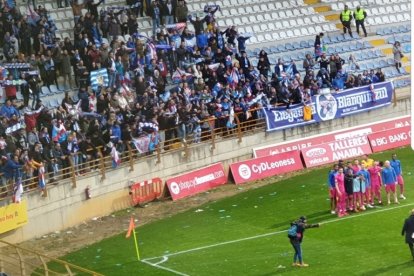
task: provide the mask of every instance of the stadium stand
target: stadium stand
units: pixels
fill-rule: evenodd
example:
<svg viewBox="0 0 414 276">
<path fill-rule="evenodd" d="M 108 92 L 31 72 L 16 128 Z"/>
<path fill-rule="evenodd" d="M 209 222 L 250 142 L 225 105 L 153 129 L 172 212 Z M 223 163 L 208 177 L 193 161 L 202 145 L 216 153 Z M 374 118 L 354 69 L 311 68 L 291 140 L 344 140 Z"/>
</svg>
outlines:
<svg viewBox="0 0 414 276">
<path fill-rule="evenodd" d="M 300 89 L 310 89 L 306 93 L 315 94 L 325 85 L 333 90 L 340 90 L 350 83 L 347 77 L 361 75 L 360 86 L 380 81 L 384 76 L 375 74 L 380 68 L 387 79 L 394 79 L 396 88 L 411 86 L 409 78 L 411 41 L 410 32 L 410 1 L 354 1 L 303 0 L 280 1 L 237 0 L 237 5 L 229 0 L 211 2 L 203 1 L 188 1 L 187 5 L 189 17 L 185 16 L 187 25 L 182 38 L 192 53 L 184 52 L 181 58 L 165 53 L 173 49 L 179 54 L 179 44 L 171 48 L 159 34 L 164 31 L 163 26 L 153 27 L 154 20 L 148 16 L 129 19 L 124 12 L 127 3 L 118 0 L 95 3 L 100 17 L 100 30 L 94 29 L 93 19 L 85 8 L 80 19 L 74 19 L 72 7 L 58 8 L 56 1 L 48 1 L 42 3 L 48 24 L 57 28 L 54 38 L 69 39 L 58 49 L 70 51 L 71 63 L 67 63 L 68 75 L 75 73 L 78 88 L 89 82 L 89 71 L 98 72 L 101 64 L 105 72 L 90 79 L 90 85 L 94 90 L 75 89 L 71 83 L 63 85 L 62 77 L 57 80 L 51 79 L 39 89 L 39 97 L 45 109 L 34 105 L 21 110 L 21 117 L 34 116 L 54 125 L 49 130 L 51 139 L 61 144 L 64 150 L 55 150 L 53 143 L 49 147 L 40 139 L 49 136 L 39 127 L 38 132 L 27 129 L 27 133 L 18 131 L 14 141 L 7 137 L 3 151 L 3 167 L 24 166 L 26 158 L 33 162 L 24 175 L 13 174 L 2 181 L 8 185 L 18 176 L 23 178 L 26 189 L 33 189 L 33 176 L 37 177 L 41 166 L 35 163 L 46 163 L 46 178 L 53 183 L 57 175 L 67 178 L 96 169 L 98 165 L 96 159 L 103 156 L 108 157 L 110 167 L 116 168 L 121 155 L 125 154 L 130 146 L 138 154 L 144 155 L 159 150 L 172 150 L 189 141 L 195 143 L 203 141 L 212 128 L 208 121 L 211 116 L 215 116 L 214 128 L 220 129 L 223 135 L 229 135 L 239 119 L 245 123 L 252 115 L 255 120 L 260 118 L 260 106 L 285 102 L 276 97 L 261 101 L 257 96 L 262 89 L 245 86 L 238 88 L 235 79 L 250 78 L 251 82 L 265 86 L 272 81 L 283 83 L 290 89 L 299 85 L 294 79 L 297 72 L 302 80 L 310 71 L 304 67 L 306 55 L 318 58 L 311 69 L 321 73 L 322 52 L 329 56 L 337 54 L 341 69 L 339 77 L 335 76 L 326 83 L 322 83 L 315 77 L 316 86 L 306 85 Z M 346 3 L 352 11 L 360 4 L 369 14 L 365 22 L 369 36 L 343 34 L 339 16 Z M 197 31 L 197 24 L 189 20 L 207 15 L 206 20 L 217 23 L 216 44 L 209 44 L 215 51 L 213 58 L 207 53 L 198 54 L 193 50 L 203 42 L 192 34 Z M 243 64 L 246 60 L 235 46 L 241 47 L 240 39 L 233 47 L 227 42 L 236 41 L 236 37 L 247 39 L 245 51 L 251 65 L 243 68 L 251 71 L 250 75 L 245 75 L 232 68 L 233 63 Z M 401 42 L 403 68 L 396 69 L 393 53 L 393 45 L 397 41 Z M 9 146 L 15 142 L 30 153 L 28 157 L 20 154 L 15 164 L 9 163 L 16 149 Z M 31 15 L 42 11 L 29 9 L 26 3 L 18 3 L 17 7 L 21 14 Z M 230 87 L 235 95 L 243 90 L 245 97 L 230 95 L 220 97 L 225 92 L 218 82 Z M 52 150 L 53 156 L 46 157 L 32 149 L 40 142 L 45 150 Z M 321 53 L 316 53 L 314 45 L 316 35 L 323 33 Z M 109 52 L 104 43 L 117 50 L 117 61 L 108 59 Z M 66 162 L 54 162 L 55 156 L 71 155 Z M 163 63 L 154 64 L 150 61 L 157 54 L 165 59 Z M 286 74 L 281 76 L 275 73 L 279 60 Z M 341 87 L 332 85 L 335 78 L 345 78 Z M 270 63 L 259 68 L 260 56 L 267 58 Z M 14 105 L 24 100 L 19 87 Z M 169 36 L 171 40 L 181 27 L 177 23 Z M 117 93 L 106 88 L 114 79 Z M 238 35 L 231 40 L 232 32 L 229 28 L 234 25 Z M 145 137 L 146 149 L 140 148 L 139 139 Z M 90 36 L 86 39 L 77 39 L 75 33 Z M 241 112 L 240 118 L 232 119 L 232 112 Z M 122 77 L 115 80 L 115 71 L 122 72 Z M 88 118 L 76 120 L 81 111 Z M 140 9 L 131 8 L 127 12 L 141 13 Z M 149 111 L 158 108 L 165 110 L 155 114 Z M 10 195 L 12 189 L 6 188 L 4 196 Z M 161 146 L 157 131 L 162 129 Z M 141 56 L 131 56 L 134 48 Z M 200 84 L 198 74 L 206 76 Z M 79 54 L 74 51 L 84 49 L 88 52 Z M 217 48 L 221 48 L 226 54 L 217 53 Z M 217 73 L 213 73 L 210 69 L 219 67 Z M 49 50 L 55 51 L 57 46 L 50 46 Z M 208 59 L 215 59 L 212 63 L 203 62 Z M 110 24 L 107 31 L 102 27 L 106 24 Z M 85 61 L 86 69 L 81 64 L 81 60 Z M 192 93 L 193 87 L 200 94 Z M 95 125 L 95 118 L 102 120 Z M 189 103 L 193 108 L 185 110 Z M 82 22 L 75 26 L 75 20 Z M 204 82 L 210 87 L 204 89 Z M 9 62 L 17 62 L 13 57 Z M 60 74 L 66 70 L 59 68 Z M 103 86 L 103 91 L 95 89 Z M 141 39 L 145 45 L 139 45 Z M 1 97 L 3 103 L 7 97 Z M 134 60 L 135 67 L 130 66 Z M 214 28 L 212 23 L 208 28 Z"/>
</svg>

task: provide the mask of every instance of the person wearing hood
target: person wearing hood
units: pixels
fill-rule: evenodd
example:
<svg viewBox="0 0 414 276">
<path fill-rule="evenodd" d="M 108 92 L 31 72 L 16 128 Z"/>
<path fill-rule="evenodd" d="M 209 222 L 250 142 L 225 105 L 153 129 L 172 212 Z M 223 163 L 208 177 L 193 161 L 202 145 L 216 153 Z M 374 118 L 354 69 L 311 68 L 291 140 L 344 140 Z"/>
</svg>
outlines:
<svg viewBox="0 0 414 276">
<path fill-rule="evenodd" d="M 320 224 L 309 224 L 307 223 L 307 219 L 305 216 L 301 216 L 297 221 L 292 222 L 289 230 L 288 231 L 288 237 L 292 246 L 293 247 L 295 252 L 292 266 L 303 267 L 308 267 L 309 265 L 303 262 L 303 259 L 301 245 L 304 237 L 304 233 L 306 229 L 311 228 L 315 228 L 320 226 Z"/>
</svg>

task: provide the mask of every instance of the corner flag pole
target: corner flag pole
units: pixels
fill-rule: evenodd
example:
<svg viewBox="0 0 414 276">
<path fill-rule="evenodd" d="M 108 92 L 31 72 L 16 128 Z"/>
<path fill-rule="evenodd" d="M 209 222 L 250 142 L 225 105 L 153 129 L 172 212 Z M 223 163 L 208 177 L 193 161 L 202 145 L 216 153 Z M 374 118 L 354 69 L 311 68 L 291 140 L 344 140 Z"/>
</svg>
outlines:
<svg viewBox="0 0 414 276">
<path fill-rule="evenodd" d="M 139 249 L 138 246 L 136 234 L 135 229 L 134 227 L 133 232 L 134 240 L 136 252 L 138 261 L 140 261 Z"/>
</svg>

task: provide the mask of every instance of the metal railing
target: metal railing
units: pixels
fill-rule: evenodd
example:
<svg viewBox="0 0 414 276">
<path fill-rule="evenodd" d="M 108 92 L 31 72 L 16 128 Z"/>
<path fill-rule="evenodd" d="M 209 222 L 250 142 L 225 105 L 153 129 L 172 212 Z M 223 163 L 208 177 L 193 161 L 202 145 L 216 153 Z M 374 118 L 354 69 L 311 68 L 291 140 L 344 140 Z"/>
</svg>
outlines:
<svg viewBox="0 0 414 276">
<path fill-rule="evenodd" d="M 205 120 L 198 122 L 202 125 L 208 124 L 209 127 L 202 130 L 199 138 L 195 138 L 195 132 L 190 132 L 184 137 L 178 137 L 177 127 L 159 131 L 166 133 L 168 132 L 173 133 L 174 138 L 169 139 L 159 142 L 156 148 L 153 152 L 140 153 L 131 143 L 125 142 L 125 150 L 120 154 L 121 166 L 123 167 L 128 166 L 130 171 L 133 171 L 135 163 L 140 159 L 150 156 L 156 156 L 157 163 L 161 163 L 161 156 L 169 153 L 182 151 L 185 159 L 189 157 L 189 148 L 201 144 L 211 144 L 211 151 L 215 150 L 217 141 L 225 139 L 237 139 L 238 143 L 241 143 L 244 135 L 248 135 L 260 130 L 263 131 L 265 127 L 265 120 L 261 118 L 256 118 L 255 113 L 262 112 L 258 109 L 248 110 L 253 117 L 246 119 L 246 113 L 242 112 L 234 114 L 234 127 L 225 126 L 230 116 L 229 115 L 219 118 L 211 117 Z M 116 169 L 112 167 L 112 159 L 109 153 L 105 151 L 105 147 L 97 147 L 94 149 L 89 149 L 88 152 L 97 151 L 96 158 L 91 158 L 75 165 L 70 155 L 66 156 L 66 166 L 59 169 L 57 173 L 51 172 L 45 173 L 46 188 L 42 192 L 42 196 L 46 197 L 48 188 L 54 185 L 60 185 L 64 182 L 70 182 L 73 188 L 77 188 L 77 180 L 81 177 L 98 173 L 101 181 L 105 179 L 107 172 Z M 22 180 L 22 185 L 25 193 L 38 191 L 38 177 L 30 177 Z M 0 201 L 12 201 L 14 180 L 9 180 L 0 192 Z M 79 151 L 77 154 L 82 155 Z"/>
<path fill-rule="evenodd" d="M 37 275 L 52 276 L 57 275 L 61 276 L 66 275 L 70 276 L 74 275 L 97 276 L 102 276 L 104 275 L 72 264 L 65 261 L 50 257 L 38 252 L 18 246 L 2 240 L 0 240 L 0 273 L 4 273 L 1 275 L 19 275 L 23 276 L 30 275 Z"/>
</svg>

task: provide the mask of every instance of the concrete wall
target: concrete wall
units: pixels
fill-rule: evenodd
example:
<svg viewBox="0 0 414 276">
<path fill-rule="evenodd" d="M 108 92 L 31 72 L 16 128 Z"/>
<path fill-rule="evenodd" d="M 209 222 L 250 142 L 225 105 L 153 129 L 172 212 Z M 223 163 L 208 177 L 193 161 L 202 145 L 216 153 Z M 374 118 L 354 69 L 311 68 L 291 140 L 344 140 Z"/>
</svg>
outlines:
<svg viewBox="0 0 414 276">
<path fill-rule="evenodd" d="M 262 130 L 258 130 L 254 133 L 244 137 L 239 145 L 237 138 L 229 140 L 217 140 L 215 149 L 211 151 L 211 144 L 190 145 L 187 158 L 184 158 L 182 150 L 163 155 L 160 164 L 156 164 L 156 157 L 152 156 L 139 160 L 134 166 L 134 171 L 130 172 L 128 164 L 124 164 L 121 168 L 106 173 L 106 179 L 101 181 L 99 173 L 77 178 L 77 188 L 72 188 L 71 183 L 64 183 L 54 186 L 49 186 L 48 197 L 44 198 L 37 193 L 31 193 L 24 196 L 28 201 L 29 215 L 29 223 L 21 228 L 0 235 L 1 239 L 16 243 L 79 224 L 86 220 L 99 216 L 107 215 L 112 212 L 126 208 L 130 206 L 128 186 L 129 180 L 139 181 L 159 177 L 164 180 L 171 176 L 221 161 L 227 170 L 229 165 L 234 162 L 252 157 L 252 148 L 329 132 L 390 118 L 406 115 L 410 113 L 410 98 L 399 99 L 396 106 L 391 105 L 387 107 L 327 122 L 270 133 L 266 133 Z M 93 199 L 86 200 L 84 191 L 89 185 Z"/>
</svg>

